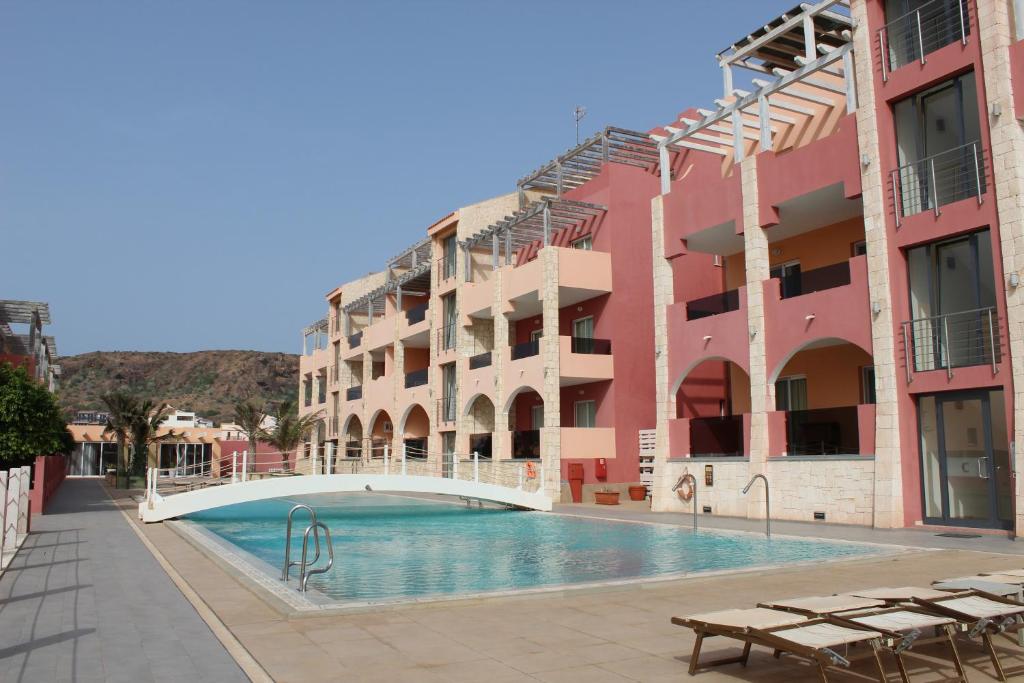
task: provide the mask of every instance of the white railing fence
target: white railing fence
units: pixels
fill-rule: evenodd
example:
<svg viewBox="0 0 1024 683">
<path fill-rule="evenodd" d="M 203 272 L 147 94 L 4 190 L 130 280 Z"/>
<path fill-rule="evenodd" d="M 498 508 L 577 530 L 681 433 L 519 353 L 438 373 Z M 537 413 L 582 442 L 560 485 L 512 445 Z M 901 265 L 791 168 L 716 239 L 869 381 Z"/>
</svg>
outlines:
<svg viewBox="0 0 1024 683">
<path fill-rule="evenodd" d="M 28 533 L 30 512 L 29 497 L 31 470 L 29 465 L 0 472 L 0 500 L 3 504 L 0 513 L 0 529 L 0 567 L 5 567 L 23 542 Z"/>
</svg>

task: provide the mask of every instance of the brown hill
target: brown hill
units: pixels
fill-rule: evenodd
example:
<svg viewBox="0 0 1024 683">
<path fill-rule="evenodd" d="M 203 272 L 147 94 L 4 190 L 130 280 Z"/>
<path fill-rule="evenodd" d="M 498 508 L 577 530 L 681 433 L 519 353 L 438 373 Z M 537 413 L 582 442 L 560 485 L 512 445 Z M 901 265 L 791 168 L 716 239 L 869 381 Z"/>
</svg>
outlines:
<svg viewBox="0 0 1024 683">
<path fill-rule="evenodd" d="M 122 388 L 146 397 L 165 401 L 179 409 L 190 410 L 218 422 L 232 419 L 234 402 L 247 398 L 259 398 L 270 402 L 296 398 L 298 389 L 298 355 L 249 351 L 201 351 L 190 353 L 145 352 L 95 352 L 59 358 L 62 371 L 59 394 L 61 405 L 70 410 L 103 409 L 99 397 L 106 392 Z"/>
</svg>

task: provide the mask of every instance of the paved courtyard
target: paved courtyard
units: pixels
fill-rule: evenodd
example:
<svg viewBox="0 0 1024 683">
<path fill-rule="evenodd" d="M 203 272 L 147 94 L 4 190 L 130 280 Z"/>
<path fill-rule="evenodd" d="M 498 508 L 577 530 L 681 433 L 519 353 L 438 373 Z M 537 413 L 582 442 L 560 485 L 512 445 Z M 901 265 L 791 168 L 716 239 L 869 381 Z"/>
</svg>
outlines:
<svg viewBox="0 0 1024 683">
<path fill-rule="evenodd" d="M 120 681 L 245 681 L 246 677 L 140 540 L 97 480 L 66 480 L 45 515 L 33 518 L 33 531 L 7 571 L 0 578 L 0 682 L 9 683 Z"/>
</svg>

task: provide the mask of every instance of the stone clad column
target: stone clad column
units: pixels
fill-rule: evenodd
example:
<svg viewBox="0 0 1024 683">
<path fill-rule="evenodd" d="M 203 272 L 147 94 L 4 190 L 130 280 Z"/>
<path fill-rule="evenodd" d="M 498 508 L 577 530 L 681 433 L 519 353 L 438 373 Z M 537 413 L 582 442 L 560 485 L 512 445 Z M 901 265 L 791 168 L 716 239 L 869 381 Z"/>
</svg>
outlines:
<svg viewBox="0 0 1024 683">
<path fill-rule="evenodd" d="M 772 369 L 767 367 L 763 294 L 764 286 L 770 275 L 768 239 L 759 221 L 757 157 L 747 157 L 736 171 L 741 173 L 746 290 L 747 296 L 751 417 L 748 476 L 767 473 L 767 458 L 769 450 L 768 412 L 775 410 L 775 396 L 774 385 L 768 377 Z M 764 518 L 764 487 L 758 483 L 747 495 L 747 516 L 755 518 Z"/>
<path fill-rule="evenodd" d="M 878 307 L 879 313 L 872 312 L 872 351 L 876 388 L 875 458 L 874 479 L 874 525 L 883 528 L 902 527 L 903 522 L 901 447 L 898 396 L 900 373 L 896 360 L 896 328 L 894 324 L 886 214 L 888 209 L 884 173 L 880 163 L 879 136 L 872 60 L 867 56 L 873 54 L 872 36 L 869 31 L 864 1 L 853 3 L 851 10 L 855 23 L 854 42 L 858 108 L 856 114 L 859 154 L 872 162 L 861 166 L 861 177 L 870 306 Z"/>
<path fill-rule="evenodd" d="M 669 420 L 675 416 L 673 397 L 668 394 L 672 379 L 668 374 L 668 341 L 667 308 L 673 301 L 674 284 L 671 265 L 664 257 L 664 197 L 660 195 L 652 198 L 652 225 L 654 318 L 656 429 L 654 479 L 652 495 L 652 510 L 666 509 L 663 500 L 674 482 L 668 471 L 669 446 L 668 435 Z"/>
<path fill-rule="evenodd" d="M 544 371 L 544 385 L 541 389 L 544 406 L 544 426 L 541 436 L 541 446 L 546 481 L 545 485 L 556 501 L 560 499 L 560 383 L 559 332 L 558 253 L 556 248 L 547 247 L 539 251 L 538 258 L 542 260 L 543 280 L 541 285 L 543 330 L 540 352 L 542 356 Z"/>
<path fill-rule="evenodd" d="M 492 273 L 493 291 L 492 309 L 493 321 L 493 342 L 492 363 L 494 367 L 495 386 L 494 391 L 494 408 L 495 412 L 494 429 L 492 436 L 492 457 L 495 461 L 511 450 L 508 411 L 504 409 L 509 387 L 505 387 L 504 378 L 506 359 L 509 349 L 509 322 L 504 312 L 504 292 L 505 278 L 508 273 L 508 268 L 499 268 Z M 501 466 L 497 466 L 495 471 L 500 471 Z"/>
<path fill-rule="evenodd" d="M 1003 274 L 1007 278 L 1024 270 L 1024 131 L 1017 121 L 1024 113 L 1015 107 L 1014 88 L 1024 88 L 1024 81 L 1019 77 L 1014 81 L 1011 74 L 1009 46 L 1017 41 L 1007 0 L 977 0 L 978 30 L 984 70 L 984 87 L 988 100 L 985 107 L 990 128 L 991 148 L 986 154 L 991 163 L 993 187 L 989 187 L 985 196 L 986 202 L 995 199 L 999 220 L 999 244 L 1002 255 Z M 1020 482 L 1024 472 L 1024 293 L 1021 286 L 1011 288 L 1004 278 L 1004 286 L 996 285 L 997 292 L 1005 290 L 1007 319 L 1000 327 L 1005 330 L 1008 338 L 1010 365 L 1013 381 L 1012 411 L 1013 429 L 1011 455 L 1015 455 L 1014 470 L 1019 474 L 1014 484 L 1015 506 L 1015 532 L 1018 537 L 1024 534 L 1024 494 Z M 1001 113 L 997 116 L 992 115 L 991 106 L 997 106 Z"/>
</svg>

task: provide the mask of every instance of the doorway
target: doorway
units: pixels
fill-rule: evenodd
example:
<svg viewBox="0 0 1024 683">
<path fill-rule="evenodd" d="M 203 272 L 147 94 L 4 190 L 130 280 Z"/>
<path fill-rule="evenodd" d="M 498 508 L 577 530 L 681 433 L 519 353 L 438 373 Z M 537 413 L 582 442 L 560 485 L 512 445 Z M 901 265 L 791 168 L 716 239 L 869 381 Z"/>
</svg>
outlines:
<svg viewBox="0 0 1024 683">
<path fill-rule="evenodd" d="M 925 522 L 935 524 L 989 528 L 1012 528 L 1013 509 L 1011 470 L 1003 391 L 999 389 L 944 393 L 920 397 L 918 401 L 921 448 L 922 495 Z"/>
</svg>

